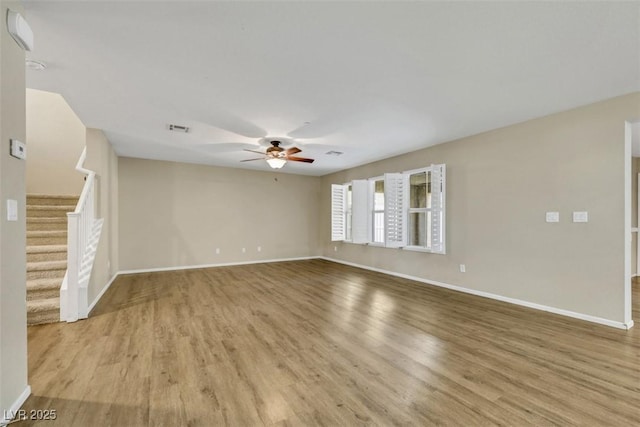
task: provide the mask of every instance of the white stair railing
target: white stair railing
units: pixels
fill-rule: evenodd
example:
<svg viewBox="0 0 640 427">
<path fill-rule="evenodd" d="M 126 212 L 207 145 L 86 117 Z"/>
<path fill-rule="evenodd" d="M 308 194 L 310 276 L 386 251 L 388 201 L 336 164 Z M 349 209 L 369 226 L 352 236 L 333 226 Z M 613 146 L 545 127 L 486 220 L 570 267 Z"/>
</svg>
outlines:
<svg viewBox="0 0 640 427">
<path fill-rule="evenodd" d="M 75 168 L 80 172 L 86 174 L 85 183 L 77 205 L 74 212 L 67 213 L 68 224 L 67 237 L 67 271 L 60 292 L 60 317 L 61 321 L 73 322 L 88 317 L 88 301 L 87 288 L 103 223 L 102 219 L 96 219 L 96 209 L 95 205 L 96 191 L 96 173 L 83 167 L 86 156 L 86 147 L 82 153 Z"/>
</svg>

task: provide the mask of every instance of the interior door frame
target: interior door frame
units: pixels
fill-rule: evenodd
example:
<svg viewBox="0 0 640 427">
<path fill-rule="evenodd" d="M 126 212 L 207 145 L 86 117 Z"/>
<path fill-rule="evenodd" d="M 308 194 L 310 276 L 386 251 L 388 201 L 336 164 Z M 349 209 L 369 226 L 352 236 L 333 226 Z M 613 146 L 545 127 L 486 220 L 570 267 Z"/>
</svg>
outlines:
<svg viewBox="0 0 640 427">
<path fill-rule="evenodd" d="M 632 318 L 632 299 L 631 284 L 632 280 L 631 273 L 631 248 L 632 234 L 631 213 L 632 169 L 632 125 L 630 121 L 625 121 L 624 144 L 624 203 L 625 207 L 624 212 L 624 242 L 625 246 L 624 251 L 624 324 L 628 330 L 635 324 Z"/>
</svg>

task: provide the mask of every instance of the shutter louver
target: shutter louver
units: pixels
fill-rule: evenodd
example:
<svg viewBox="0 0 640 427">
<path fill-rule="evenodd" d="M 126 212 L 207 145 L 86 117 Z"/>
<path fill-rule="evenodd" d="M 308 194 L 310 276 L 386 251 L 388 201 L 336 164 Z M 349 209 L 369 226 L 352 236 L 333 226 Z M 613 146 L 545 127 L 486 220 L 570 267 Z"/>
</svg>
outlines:
<svg viewBox="0 0 640 427">
<path fill-rule="evenodd" d="M 406 181 L 403 174 L 399 173 L 389 173 L 384 175 L 385 207 L 385 242 L 386 246 L 396 248 L 406 246 L 406 232 L 407 228 L 406 223 L 406 202 L 407 200 Z"/>
<path fill-rule="evenodd" d="M 431 234 L 432 238 L 431 247 L 431 251 L 437 253 L 445 253 L 444 230 L 444 196 L 445 174 L 445 165 L 431 165 L 431 208 L 432 212 L 431 219 Z"/>
<path fill-rule="evenodd" d="M 334 184 L 331 187 L 331 241 L 341 241 L 345 240 L 345 218 L 346 196 L 346 186 Z"/>
</svg>

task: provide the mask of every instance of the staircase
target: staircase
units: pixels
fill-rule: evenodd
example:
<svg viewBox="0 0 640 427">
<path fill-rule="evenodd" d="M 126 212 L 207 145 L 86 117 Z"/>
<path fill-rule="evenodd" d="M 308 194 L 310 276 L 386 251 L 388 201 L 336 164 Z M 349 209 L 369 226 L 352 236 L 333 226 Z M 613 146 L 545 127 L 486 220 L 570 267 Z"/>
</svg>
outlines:
<svg viewBox="0 0 640 427">
<path fill-rule="evenodd" d="M 78 201 L 78 196 L 67 196 L 28 194 L 27 199 L 27 305 L 27 323 L 31 325 L 56 322 L 60 322 L 60 302 L 59 297 L 61 284 L 67 268 L 67 212 L 73 212 Z"/>
</svg>

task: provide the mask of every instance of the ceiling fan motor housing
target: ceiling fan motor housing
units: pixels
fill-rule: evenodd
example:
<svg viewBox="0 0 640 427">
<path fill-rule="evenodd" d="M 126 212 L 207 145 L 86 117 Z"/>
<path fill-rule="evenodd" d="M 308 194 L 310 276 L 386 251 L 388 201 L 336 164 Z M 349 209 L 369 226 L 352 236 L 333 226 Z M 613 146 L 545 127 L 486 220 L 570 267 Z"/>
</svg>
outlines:
<svg viewBox="0 0 640 427">
<path fill-rule="evenodd" d="M 280 147 L 279 148 L 280 141 L 271 141 L 272 147 L 267 148 L 266 153 L 268 155 L 274 157 L 280 157 L 282 152 L 284 151 L 284 149 Z"/>
</svg>

